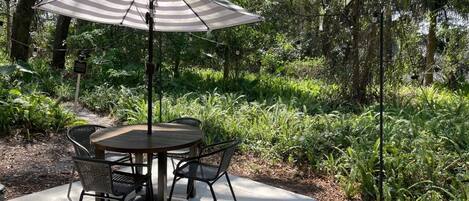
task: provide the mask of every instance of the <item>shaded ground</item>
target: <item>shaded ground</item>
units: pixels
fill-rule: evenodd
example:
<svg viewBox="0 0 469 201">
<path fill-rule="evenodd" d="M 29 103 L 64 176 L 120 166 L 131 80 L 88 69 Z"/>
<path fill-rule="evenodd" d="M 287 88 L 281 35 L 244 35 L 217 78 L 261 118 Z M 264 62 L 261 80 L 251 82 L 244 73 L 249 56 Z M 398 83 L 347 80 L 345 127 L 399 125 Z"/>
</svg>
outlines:
<svg viewBox="0 0 469 201">
<path fill-rule="evenodd" d="M 0 139 L 0 182 L 7 187 L 6 198 L 11 199 L 17 197 L 68 183 L 71 176 L 71 157 L 73 149 L 66 139 L 65 134 L 38 135 L 34 142 L 28 142 L 20 135 L 15 135 Z M 274 163 L 263 160 L 251 154 L 237 154 L 233 159 L 230 171 L 232 174 L 248 178 L 294 192 L 315 198 L 320 201 L 333 201 L 346 200 L 338 185 L 334 183 L 332 178 L 316 175 L 310 171 L 306 170 L 301 170 L 293 166 L 282 163 Z M 81 118 L 91 123 L 109 126 L 115 123 L 112 119 L 96 115 L 83 108 L 80 108 L 73 111 Z M 72 110 L 73 104 L 65 102 L 64 106 Z"/>
<path fill-rule="evenodd" d="M 320 201 L 333 201 L 346 200 L 344 193 L 340 189 L 340 188 L 331 177 L 325 177 L 315 174 L 309 170 L 301 170 L 291 165 L 283 163 L 275 163 L 261 159 L 251 154 L 245 154 L 241 155 L 237 154 L 233 159 L 230 169 L 230 173 L 240 176 L 249 178 L 253 180 L 290 191 L 312 197 Z"/>
<path fill-rule="evenodd" d="M 9 199 L 34 192 L 43 190 L 63 184 L 69 181 L 71 173 L 71 161 L 70 157 L 73 149 L 66 141 L 65 134 L 42 137 L 34 142 L 25 142 L 21 136 L 14 136 L 0 139 L 0 182 L 6 186 L 6 198 Z"/>
<path fill-rule="evenodd" d="M 73 148 L 67 141 L 64 134 L 58 134 L 40 138 L 34 143 L 27 143 L 19 136 L 0 139 L 0 183 L 4 184 L 7 188 L 6 197 L 10 199 L 31 193 L 68 183 L 71 175 L 71 162 L 70 157 L 73 152 Z M 274 164 L 264 161 L 249 154 L 243 155 L 238 154 L 234 157 L 230 172 L 236 175 L 250 178 L 257 181 L 315 198 L 319 200 L 345 200 L 343 194 L 331 178 L 326 178 L 316 175 L 304 172 L 285 164 Z"/>
</svg>

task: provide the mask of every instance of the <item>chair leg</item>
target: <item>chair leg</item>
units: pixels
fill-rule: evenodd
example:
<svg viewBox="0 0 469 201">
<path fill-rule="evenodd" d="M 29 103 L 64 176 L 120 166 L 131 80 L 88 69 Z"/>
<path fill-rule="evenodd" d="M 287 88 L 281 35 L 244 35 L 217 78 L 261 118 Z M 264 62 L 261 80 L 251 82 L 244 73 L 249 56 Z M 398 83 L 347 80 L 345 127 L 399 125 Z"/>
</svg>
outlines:
<svg viewBox="0 0 469 201">
<path fill-rule="evenodd" d="M 193 183 L 194 182 L 189 182 L 192 180 L 188 179 L 188 183 L 186 189 L 187 199 L 188 199 L 192 196 L 193 186 L 194 188 Z"/>
<path fill-rule="evenodd" d="M 148 181 L 147 180 L 146 189 L 146 193 L 145 191 L 146 195 L 146 200 L 151 200 L 152 198 L 151 199 L 152 195 L 150 195 L 154 193 L 151 192 L 152 184 Z"/>
<path fill-rule="evenodd" d="M 233 192 L 233 187 L 232 186 L 227 172 L 225 172 L 225 175 L 231 191 L 232 195 L 234 200 L 237 201 L 234 191 Z"/>
<path fill-rule="evenodd" d="M 73 166 L 71 176 L 70 182 L 69 184 L 67 193 L 67 197 L 69 201 L 72 201 L 70 196 L 72 184 L 74 180 L 75 166 Z"/>
<path fill-rule="evenodd" d="M 150 200 L 154 200 L 154 193 L 153 189 L 154 191 L 153 186 L 151 179 L 149 179 L 149 181 L 147 183 L 149 190 L 150 196 Z"/>
<path fill-rule="evenodd" d="M 172 157 L 171 159 L 173 170 L 174 171 L 175 170 L 175 166 L 174 159 Z"/>
<path fill-rule="evenodd" d="M 176 182 L 177 182 L 177 178 L 175 175 L 173 181 L 171 188 L 168 201 L 171 201 L 172 197 Z"/>
<path fill-rule="evenodd" d="M 217 199 L 215 195 L 214 188 L 213 190 L 212 184 L 211 184 L 207 182 L 208 186 L 209 185 L 213 199 L 215 201 L 217 201 Z"/>
<path fill-rule="evenodd" d="M 79 201 L 82 201 L 83 199 L 84 194 L 84 190 L 83 189 L 80 195 Z"/>
<path fill-rule="evenodd" d="M 194 197 L 193 195 L 194 183 L 191 184 L 190 179 L 188 179 L 188 182 L 186 192 L 187 195 L 186 198 L 188 200 L 193 197 Z"/>
<path fill-rule="evenodd" d="M 129 158 L 130 164 L 133 164 L 133 160 L 132 155 L 133 154 L 129 153 Z M 131 170 L 132 174 L 135 174 L 135 169 L 134 168 L 136 167 L 132 166 L 131 165 Z"/>
</svg>

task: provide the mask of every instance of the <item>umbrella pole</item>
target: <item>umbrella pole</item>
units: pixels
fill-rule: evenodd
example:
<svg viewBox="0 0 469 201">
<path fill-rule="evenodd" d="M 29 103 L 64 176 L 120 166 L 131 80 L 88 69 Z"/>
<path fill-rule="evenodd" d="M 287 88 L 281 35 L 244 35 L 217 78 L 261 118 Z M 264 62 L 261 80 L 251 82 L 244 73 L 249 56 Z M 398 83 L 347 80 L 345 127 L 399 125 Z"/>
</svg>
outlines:
<svg viewBox="0 0 469 201">
<path fill-rule="evenodd" d="M 159 122 L 162 123 L 162 106 L 163 87 L 162 82 L 163 84 L 162 75 L 162 61 L 163 57 L 162 52 L 162 33 L 159 33 L 158 37 L 157 35 L 158 45 L 158 53 L 159 59 L 157 64 L 158 76 L 158 86 L 159 92 L 158 90 L 159 102 Z"/>
<path fill-rule="evenodd" d="M 384 199 L 383 185 L 384 181 L 384 161 L 383 157 L 384 135 L 384 119 L 383 115 L 384 111 L 384 76 L 383 53 L 383 22 L 384 18 L 383 14 L 383 10 L 381 10 L 379 15 L 380 37 L 379 45 L 380 57 L 380 95 L 379 99 L 380 105 L 380 127 L 379 131 L 380 135 L 379 154 L 379 170 L 380 168 L 379 177 L 379 191 L 380 201 L 383 201 Z"/>
<path fill-rule="evenodd" d="M 147 22 L 149 25 L 148 49 L 148 61 L 147 66 L 148 84 L 147 88 L 148 92 L 148 112 L 147 117 L 148 135 L 152 135 L 152 108 L 153 110 L 152 101 L 153 90 L 152 92 L 153 80 L 154 69 L 153 58 L 153 36 L 154 20 L 152 14 L 154 9 L 153 0 L 150 0 L 149 4 L 150 6 L 150 10 L 151 11 L 146 14 Z"/>
</svg>

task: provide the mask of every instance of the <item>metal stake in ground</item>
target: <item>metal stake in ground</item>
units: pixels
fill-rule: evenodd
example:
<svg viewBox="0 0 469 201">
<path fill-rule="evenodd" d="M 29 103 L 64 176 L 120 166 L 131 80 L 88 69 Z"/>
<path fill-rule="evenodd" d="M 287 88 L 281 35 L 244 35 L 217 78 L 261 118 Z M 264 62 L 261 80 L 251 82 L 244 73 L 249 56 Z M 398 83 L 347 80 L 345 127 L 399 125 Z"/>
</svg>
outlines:
<svg viewBox="0 0 469 201">
<path fill-rule="evenodd" d="M 383 115 L 384 111 L 384 76 L 383 53 L 383 30 L 384 28 L 383 23 L 384 17 L 383 10 L 381 10 L 379 15 L 380 31 L 380 39 L 379 43 L 380 59 L 380 99 L 379 98 L 380 106 L 380 130 L 379 163 L 379 170 L 380 168 L 379 177 L 379 192 L 380 200 L 383 201 L 384 199 L 383 185 L 384 183 L 384 161 L 383 157 L 384 135 L 384 119 Z"/>
</svg>

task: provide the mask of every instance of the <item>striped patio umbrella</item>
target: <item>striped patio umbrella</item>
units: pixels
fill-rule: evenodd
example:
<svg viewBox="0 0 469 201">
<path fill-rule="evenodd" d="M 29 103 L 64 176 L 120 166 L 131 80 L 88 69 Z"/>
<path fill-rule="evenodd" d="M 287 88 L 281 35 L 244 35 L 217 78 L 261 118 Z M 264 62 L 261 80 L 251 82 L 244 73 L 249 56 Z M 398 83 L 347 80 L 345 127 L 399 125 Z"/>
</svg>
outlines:
<svg viewBox="0 0 469 201">
<path fill-rule="evenodd" d="M 201 32 L 213 30 L 261 21 L 263 17 L 248 12 L 244 9 L 226 0 L 43 0 L 34 6 L 38 9 L 62 15 L 94 22 L 122 26 L 145 30 L 149 31 L 149 41 L 147 70 L 148 78 L 148 134 L 152 134 L 152 84 L 154 70 L 153 59 L 153 32 Z M 161 68 L 157 66 L 158 71 Z"/>
<path fill-rule="evenodd" d="M 149 25 L 146 18 L 148 12 L 153 13 L 154 23 L 153 30 L 160 32 L 199 32 L 218 29 L 260 21 L 262 18 L 257 15 L 249 13 L 242 8 L 226 0 L 155 0 L 151 1 L 147 0 L 44 0 L 35 6 L 37 9 L 94 22 L 130 27 L 138 29 L 149 30 Z M 150 11 L 152 2 L 154 6 L 153 12 Z"/>
</svg>

